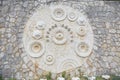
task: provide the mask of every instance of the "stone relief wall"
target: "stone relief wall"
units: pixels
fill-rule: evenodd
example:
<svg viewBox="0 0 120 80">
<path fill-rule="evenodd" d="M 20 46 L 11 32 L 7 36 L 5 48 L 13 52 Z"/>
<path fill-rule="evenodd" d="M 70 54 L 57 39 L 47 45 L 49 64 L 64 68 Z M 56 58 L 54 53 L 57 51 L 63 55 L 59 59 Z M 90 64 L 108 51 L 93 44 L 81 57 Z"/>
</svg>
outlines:
<svg viewBox="0 0 120 80">
<path fill-rule="evenodd" d="M 47 0 L 28 0 L 24 1 L 14 0 L 5 0 L 0 8 L 0 73 L 6 78 L 15 77 L 19 80 L 24 79 L 29 80 L 33 80 L 39 77 L 42 73 L 46 73 L 46 71 L 52 71 L 53 73 L 52 75 L 53 77 L 62 71 L 67 70 L 66 67 L 69 67 L 71 73 L 77 73 L 77 69 L 79 68 L 85 72 L 85 74 L 90 75 L 113 74 L 119 75 L 120 73 L 120 16 L 120 7 L 119 2 L 114 2 L 87 0 L 68 1 L 68 0 L 59 1 Z M 55 68 L 55 71 L 50 69 Z M 60 63 L 55 63 L 60 61 Z"/>
<path fill-rule="evenodd" d="M 77 67 L 81 66 L 86 58 L 87 57 L 92 53 L 93 41 L 93 32 L 90 25 L 88 20 L 83 14 L 78 11 L 71 8 L 67 6 L 61 5 L 54 5 L 50 6 L 45 6 L 36 10 L 38 11 L 34 13 L 30 18 L 26 24 L 23 37 L 24 49 L 25 47 L 26 54 L 29 54 L 27 59 L 30 57 L 33 63 L 37 63 L 39 66 L 41 68 L 48 71 L 56 73 L 62 72 L 65 70 L 74 69 Z M 26 62 L 26 61 L 27 60 L 23 61 Z M 49 11 L 49 15 L 48 13 Z"/>
</svg>

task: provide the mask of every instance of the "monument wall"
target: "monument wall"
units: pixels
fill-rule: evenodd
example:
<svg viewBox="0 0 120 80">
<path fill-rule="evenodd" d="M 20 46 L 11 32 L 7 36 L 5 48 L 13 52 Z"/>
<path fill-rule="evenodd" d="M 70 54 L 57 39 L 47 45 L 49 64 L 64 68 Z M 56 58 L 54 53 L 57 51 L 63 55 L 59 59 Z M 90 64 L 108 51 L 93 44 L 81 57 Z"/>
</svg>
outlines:
<svg viewBox="0 0 120 80">
<path fill-rule="evenodd" d="M 47 74 L 45 73 L 51 72 L 53 78 L 60 75 L 64 71 L 71 74 L 72 77 L 78 74 L 79 68 L 85 75 L 92 76 L 107 74 L 111 74 L 120 75 L 120 18 L 120 1 L 108 1 L 86 0 L 2 0 L 0 7 L 0 74 L 5 78 L 9 78 L 13 77 L 19 80 L 25 79 L 28 80 L 33 80 L 37 79 L 42 75 Z"/>
</svg>

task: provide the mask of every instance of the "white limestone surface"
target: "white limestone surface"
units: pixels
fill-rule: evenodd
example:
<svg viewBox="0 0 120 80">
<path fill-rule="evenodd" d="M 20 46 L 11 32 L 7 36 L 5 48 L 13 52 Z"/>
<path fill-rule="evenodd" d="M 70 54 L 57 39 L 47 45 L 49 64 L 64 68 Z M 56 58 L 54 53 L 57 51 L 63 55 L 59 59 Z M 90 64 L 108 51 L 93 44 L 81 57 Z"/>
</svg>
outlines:
<svg viewBox="0 0 120 80">
<path fill-rule="evenodd" d="M 81 12 L 77 10 L 67 6 L 61 5 L 54 5 L 50 6 L 46 6 L 43 8 L 38 8 L 38 9 L 30 18 L 27 23 L 25 27 L 23 40 L 24 44 L 25 52 L 26 50 L 27 55 L 33 63 L 37 63 L 41 69 L 52 72 L 57 73 L 68 70 L 77 68 L 77 67 L 81 66 L 89 55 L 91 54 L 93 46 L 93 32 L 91 26 L 87 17 Z"/>
</svg>

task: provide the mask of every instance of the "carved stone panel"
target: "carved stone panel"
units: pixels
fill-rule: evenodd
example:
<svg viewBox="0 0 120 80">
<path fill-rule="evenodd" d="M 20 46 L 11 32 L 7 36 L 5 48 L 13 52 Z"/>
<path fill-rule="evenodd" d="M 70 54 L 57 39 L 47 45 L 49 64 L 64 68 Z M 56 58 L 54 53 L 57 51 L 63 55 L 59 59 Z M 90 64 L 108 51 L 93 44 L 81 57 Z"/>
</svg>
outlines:
<svg viewBox="0 0 120 80">
<path fill-rule="evenodd" d="M 90 26 L 88 18 L 81 12 L 68 6 L 60 5 L 54 5 L 50 6 L 46 6 L 43 8 L 38 8 L 38 10 L 31 16 L 26 25 L 25 28 L 23 40 L 25 50 L 27 54 L 27 56 L 33 63 L 37 62 L 40 68 L 44 70 L 49 71 L 56 73 L 76 68 L 82 65 L 88 56 L 91 54 L 93 46 L 93 32 L 91 26 Z"/>
</svg>

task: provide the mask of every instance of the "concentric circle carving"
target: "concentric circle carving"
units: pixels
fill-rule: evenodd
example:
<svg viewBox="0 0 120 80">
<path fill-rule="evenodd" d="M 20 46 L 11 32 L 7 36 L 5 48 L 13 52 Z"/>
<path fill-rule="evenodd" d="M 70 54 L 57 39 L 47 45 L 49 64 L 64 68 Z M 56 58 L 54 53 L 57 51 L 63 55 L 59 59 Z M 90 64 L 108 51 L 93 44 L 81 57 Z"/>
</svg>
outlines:
<svg viewBox="0 0 120 80">
<path fill-rule="evenodd" d="M 65 19 L 66 17 L 66 13 L 64 9 L 65 8 L 59 7 L 54 7 L 51 14 L 53 19 L 57 21 L 60 21 Z"/>
<path fill-rule="evenodd" d="M 50 28 L 49 29 L 47 33 L 47 37 L 46 35 L 47 38 L 51 38 L 54 43 L 58 45 L 62 45 L 66 43 L 68 41 L 72 40 L 73 37 L 71 31 L 72 33 L 71 29 L 66 26 L 62 25 L 59 26 L 59 28 L 56 24 L 55 26 L 53 26 Z"/>
<path fill-rule="evenodd" d="M 67 41 L 66 37 L 65 37 L 63 32 L 62 31 L 58 31 L 57 33 L 56 31 L 54 38 L 53 36 L 53 41 L 57 44 L 63 44 Z"/>
<path fill-rule="evenodd" d="M 37 53 L 41 51 L 42 47 L 39 43 L 35 43 L 31 45 L 33 46 L 31 48 L 34 53 Z"/>
<path fill-rule="evenodd" d="M 73 12 L 69 12 L 71 13 L 68 13 L 68 18 L 70 21 L 74 21 L 78 18 L 77 13 Z"/>
<path fill-rule="evenodd" d="M 56 33 L 55 36 L 56 39 L 61 40 L 64 38 L 64 34 L 60 31 Z"/>
<path fill-rule="evenodd" d="M 75 50 L 77 54 L 78 55 L 82 57 L 86 57 L 90 55 L 90 52 L 88 52 L 89 48 L 88 44 L 87 44 L 84 42 L 79 42 L 81 43 L 77 44 Z"/>
<path fill-rule="evenodd" d="M 78 30 L 78 32 L 79 36 L 84 37 L 85 36 L 87 32 L 85 28 L 86 27 L 80 27 Z"/>
<path fill-rule="evenodd" d="M 55 59 L 54 61 L 54 56 L 52 55 L 46 55 L 45 58 L 45 63 L 49 65 L 54 63 Z"/>
<path fill-rule="evenodd" d="M 42 56 L 45 50 L 44 45 L 40 42 L 31 42 L 29 46 L 28 45 L 29 49 L 29 52 L 28 52 L 31 57 L 38 57 Z"/>
<path fill-rule="evenodd" d="M 61 72 L 65 70 L 68 70 L 73 69 L 77 67 L 77 65 L 79 65 L 77 61 L 74 59 L 65 59 L 67 60 L 63 60 L 57 67 L 57 69 L 61 71 Z"/>
</svg>

